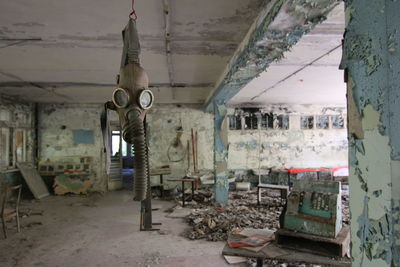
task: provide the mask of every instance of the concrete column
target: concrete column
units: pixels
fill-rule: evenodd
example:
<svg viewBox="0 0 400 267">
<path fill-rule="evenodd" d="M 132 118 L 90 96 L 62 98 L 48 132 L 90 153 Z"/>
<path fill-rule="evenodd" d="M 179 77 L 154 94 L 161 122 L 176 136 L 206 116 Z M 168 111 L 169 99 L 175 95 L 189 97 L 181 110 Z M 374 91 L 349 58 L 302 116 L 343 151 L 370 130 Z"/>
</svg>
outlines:
<svg viewBox="0 0 400 267">
<path fill-rule="evenodd" d="M 228 146 L 227 115 L 227 109 L 224 103 L 214 102 L 214 145 L 215 149 L 214 156 L 215 180 L 215 198 L 218 203 L 224 204 L 228 204 L 228 193 L 229 189 L 228 174 L 227 163 L 228 165 Z"/>
<path fill-rule="evenodd" d="M 400 1 L 390 0 L 348 0 L 346 4 L 346 28 L 343 57 L 341 67 L 347 70 L 349 143 L 351 232 L 353 266 L 400 266 L 400 113 Z"/>
</svg>

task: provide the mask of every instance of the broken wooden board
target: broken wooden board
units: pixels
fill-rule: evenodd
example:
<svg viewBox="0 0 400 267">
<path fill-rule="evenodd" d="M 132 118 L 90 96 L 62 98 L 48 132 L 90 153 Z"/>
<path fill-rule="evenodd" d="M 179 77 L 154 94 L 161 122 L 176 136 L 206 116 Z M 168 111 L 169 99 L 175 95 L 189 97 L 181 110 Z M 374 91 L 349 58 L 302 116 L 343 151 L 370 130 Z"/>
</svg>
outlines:
<svg viewBox="0 0 400 267">
<path fill-rule="evenodd" d="M 24 162 L 19 162 L 18 161 L 17 166 L 21 173 L 29 188 L 36 199 L 41 199 L 45 197 L 50 195 L 50 194 L 46 186 L 38 172 L 34 167 L 32 163 Z"/>
<path fill-rule="evenodd" d="M 262 250 L 256 253 L 241 249 L 237 248 L 230 248 L 227 243 L 223 249 L 222 255 L 233 256 L 238 256 L 242 257 L 253 258 L 263 260 L 267 259 L 270 260 L 275 260 L 288 263 L 299 264 L 306 263 L 304 264 L 309 264 L 324 265 L 342 267 L 351 267 L 351 261 L 347 258 L 331 257 L 316 255 L 315 254 L 302 252 L 289 249 L 281 248 L 277 252 L 279 253 L 264 253 L 265 250 L 273 250 L 277 248 L 275 243 L 271 243 Z"/>
<path fill-rule="evenodd" d="M 54 193 L 57 195 L 63 195 L 68 193 L 79 194 L 86 194 L 88 193 L 88 189 L 92 186 L 93 182 L 92 180 L 88 180 L 82 181 L 79 179 L 73 179 L 66 175 L 62 174 L 55 177 L 54 184 L 53 183 Z"/>
</svg>

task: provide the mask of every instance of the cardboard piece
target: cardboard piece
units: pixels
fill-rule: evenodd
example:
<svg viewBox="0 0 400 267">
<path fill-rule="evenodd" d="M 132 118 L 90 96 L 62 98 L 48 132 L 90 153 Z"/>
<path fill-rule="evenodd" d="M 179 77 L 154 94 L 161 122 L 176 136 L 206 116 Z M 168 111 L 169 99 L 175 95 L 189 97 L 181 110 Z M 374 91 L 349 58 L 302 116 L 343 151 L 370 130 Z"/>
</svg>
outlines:
<svg viewBox="0 0 400 267">
<path fill-rule="evenodd" d="M 231 256 L 223 255 L 228 264 L 236 264 L 240 263 L 247 262 L 247 258 L 238 256 Z"/>
</svg>

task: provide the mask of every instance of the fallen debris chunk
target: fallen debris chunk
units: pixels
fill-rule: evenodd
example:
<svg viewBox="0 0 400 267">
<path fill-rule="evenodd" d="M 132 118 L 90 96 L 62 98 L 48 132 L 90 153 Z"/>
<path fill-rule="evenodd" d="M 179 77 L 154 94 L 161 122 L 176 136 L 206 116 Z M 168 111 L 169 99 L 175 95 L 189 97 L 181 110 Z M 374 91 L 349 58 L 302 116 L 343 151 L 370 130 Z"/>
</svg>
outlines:
<svg viewBox="0 0 400 267">
<path fill-rule="evenodd" d="M 285 201 L 278 197 L 265 197 L 263 205 L 256 206 L 256 196 L 255 192 L 239 192 L 231 194 L 231 203 L 223 207 L 218 207 L 213 205 L 201 204 L 197 205 L 186 218 L 187 221 L 191 227 L 184 235 L 190 239 L 205 239 L 209 241 L 226 241 L 229 233 L 238 228 L 242 229 L 247 228 L 268 229 L 274 232 L 279 226 L 279 218 Z"/>
</svg>

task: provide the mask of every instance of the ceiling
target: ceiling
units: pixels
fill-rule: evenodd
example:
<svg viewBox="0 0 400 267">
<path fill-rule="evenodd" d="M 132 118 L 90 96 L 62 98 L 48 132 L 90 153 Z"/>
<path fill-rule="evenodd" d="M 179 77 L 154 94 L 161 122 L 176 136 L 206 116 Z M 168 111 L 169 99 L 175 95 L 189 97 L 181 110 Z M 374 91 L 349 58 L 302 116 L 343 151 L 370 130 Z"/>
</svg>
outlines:
<svg viewBox="0 0 400 267">
<path fill-rule="evenodd" d="M 274 104 L 282 103 L 289 104 L 330 104 L 345 105 L 346 101 L 346 87 L 343 78 L 343 71 L 338 69 L 341 57 L 341 41 L 343 36 L 345 24 L 344 13 L 344 5 L 342 2 L 329 14 L 328 19 L 321 24 L 317 25 L 311 32 L 301 38 L 301 40 L 288 52 L 284 53 L 284 58 L 280 61 L 272 64 L 260 75 L 249 83 L 236 95 L 228 102 L 233 105 L 244 105 L 249 104 L 253 105 Z"/>
<path fill-rule="evenodd" d="M 119 70 L 122 47 L 121 31 L 127 22 L 131 7 L 131 0 L 115 2 L 106 0 L 66 1 L 41 0 L 43 1 L 14 0 L 0 2 L 0 94 L 16 96 L 24 100 L 39 102 L 100 103 L 110 100 L 115 84 L 115 77 Z M 237 46 L 244 37 L 265 0 L 184 0 L 136 0 L 135 7 L 138 17 L 137 22 L 142 48 L 141 61 L 149 76 L 151 87 L 158 103 L 203 103 Z M 167 57 L 166 32 L 170 33 L 171 39 L 169 47 L 171 54 Z M 164 9 L 169 10 L 169 16 L 165 15 Z"/>
</svg>

